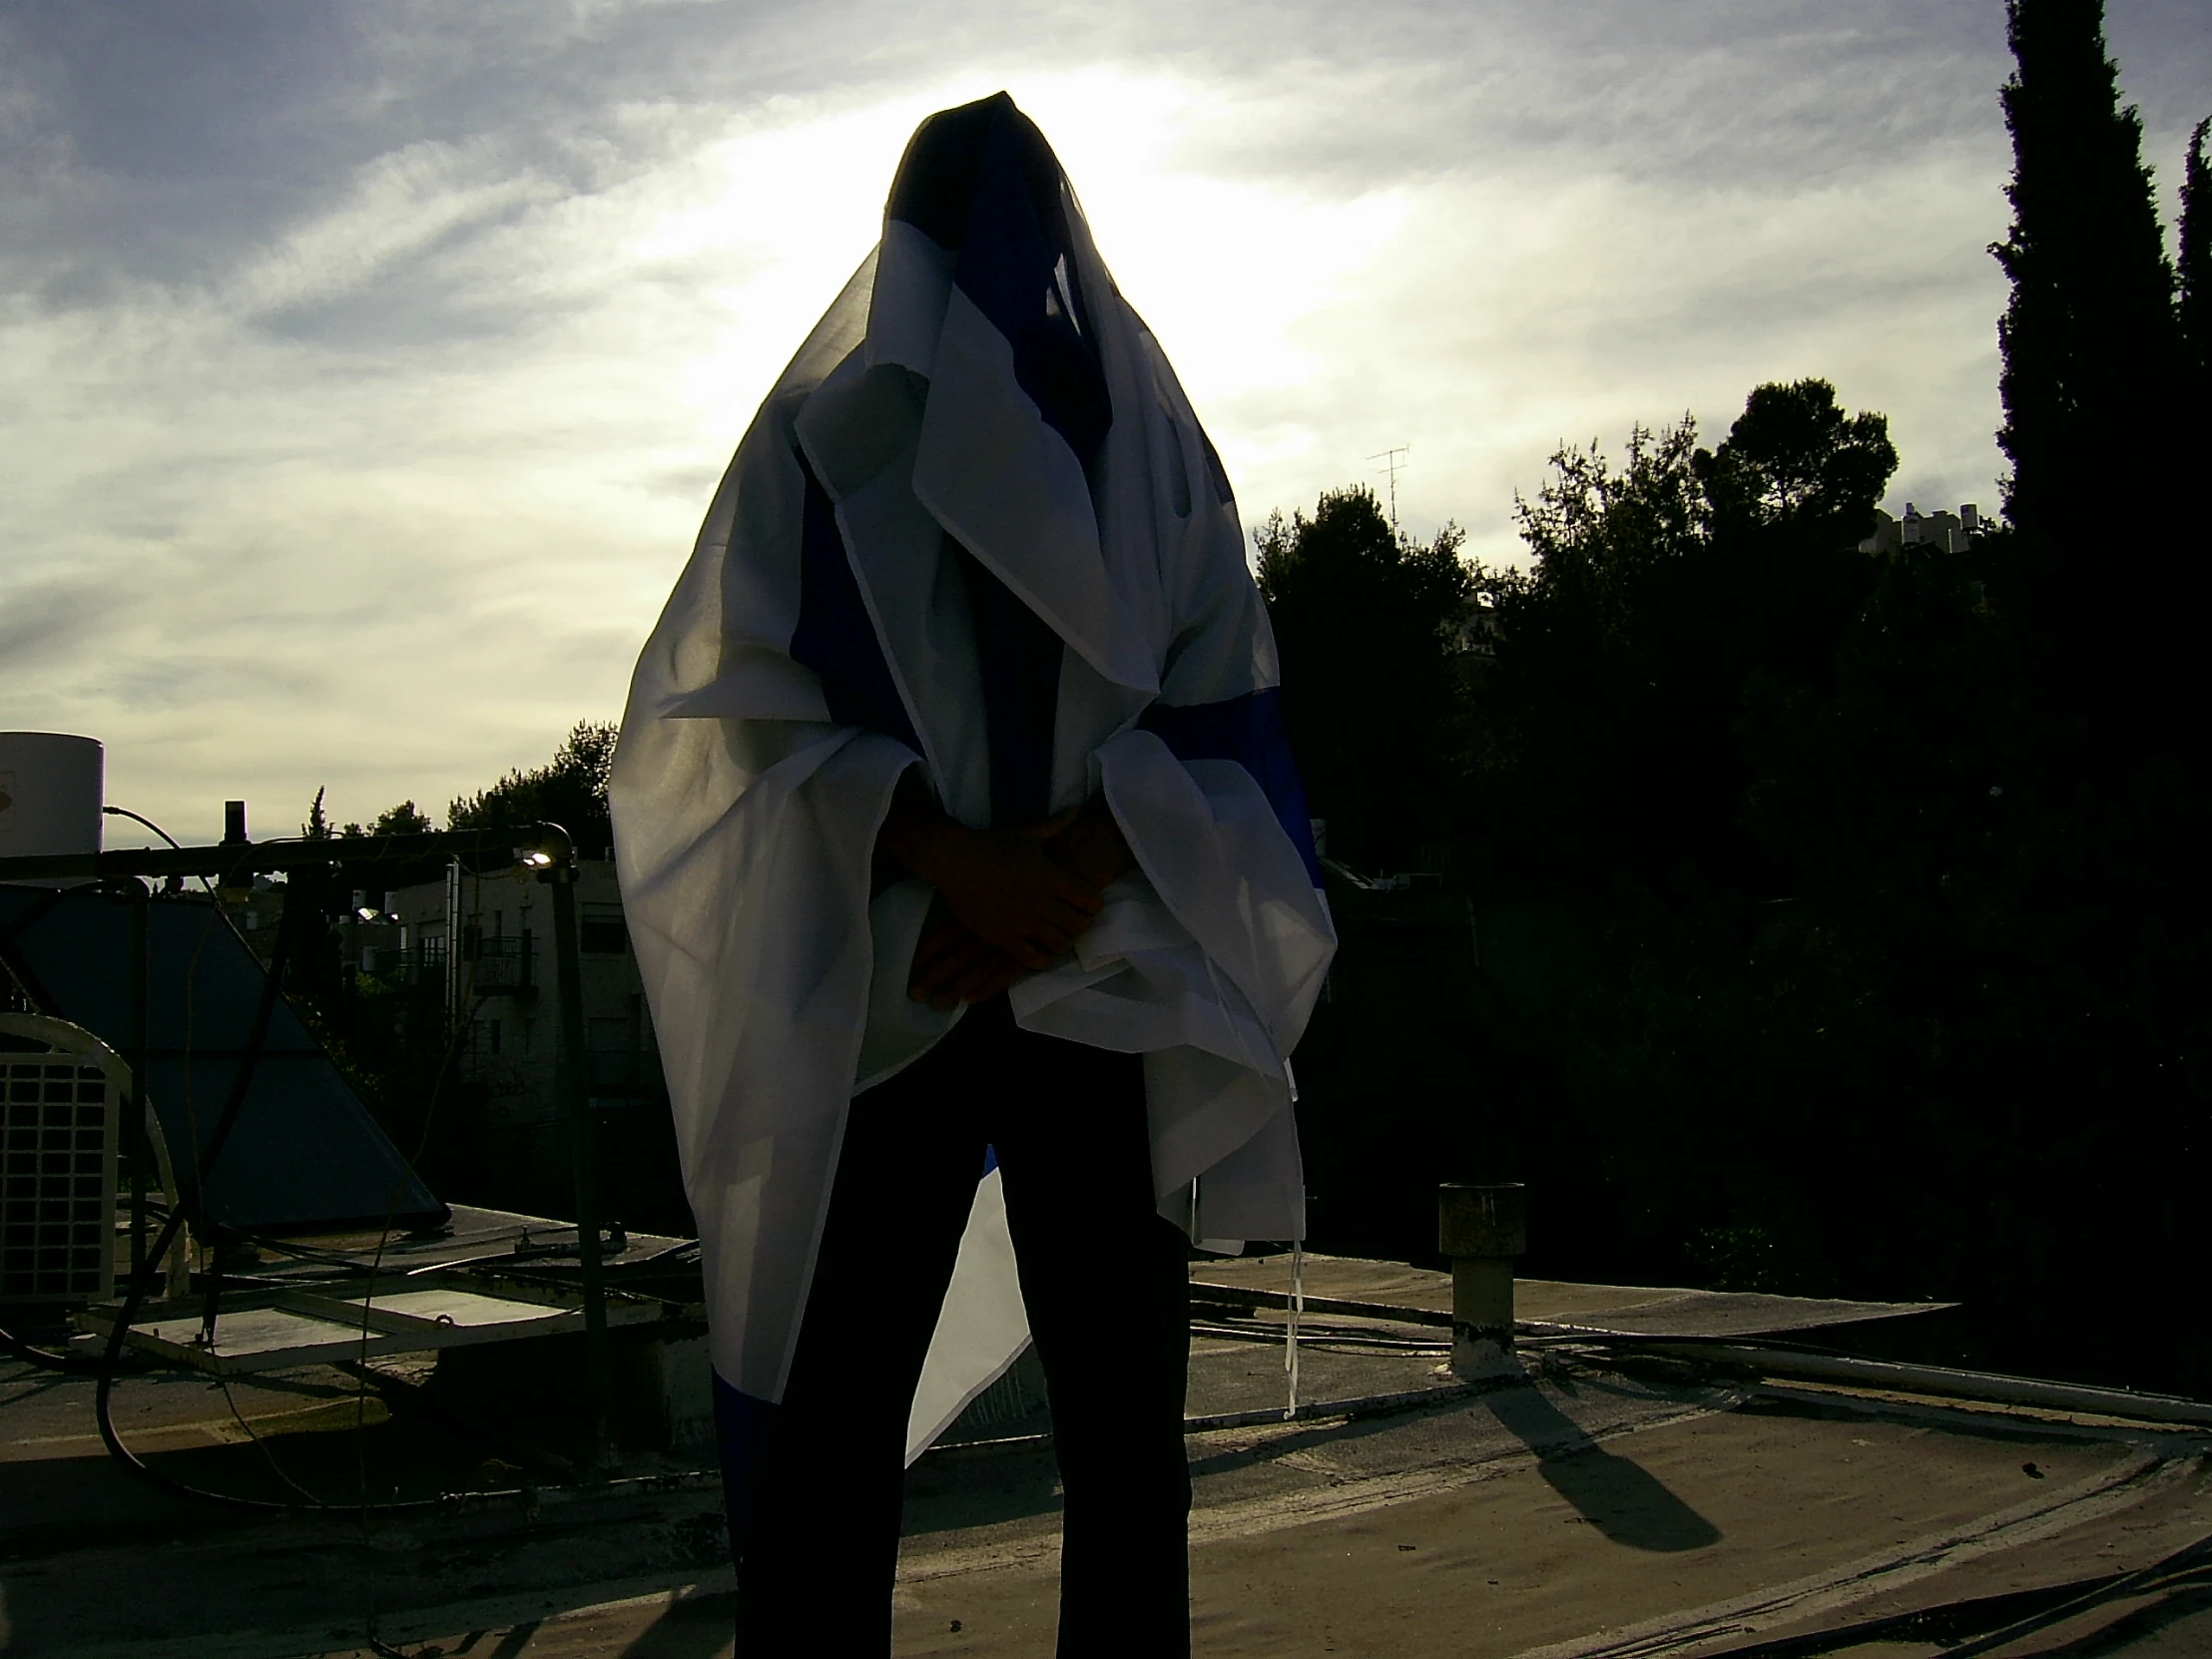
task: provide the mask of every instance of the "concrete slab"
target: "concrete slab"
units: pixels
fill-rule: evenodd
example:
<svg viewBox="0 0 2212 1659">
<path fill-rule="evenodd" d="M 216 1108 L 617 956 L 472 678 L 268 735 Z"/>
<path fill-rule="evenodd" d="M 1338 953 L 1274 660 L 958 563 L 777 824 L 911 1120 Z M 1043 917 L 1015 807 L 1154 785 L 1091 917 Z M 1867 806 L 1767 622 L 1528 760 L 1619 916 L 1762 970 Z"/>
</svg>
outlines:
<svg viewBox="0 0 2212 1659">
<path fill-rule="evenodd" d="M 1956 1306 L 1944 1303 L 1889 1303 L 1805 1298 L 1659 1287 L 1626 1287 L 1523 1279 L 1515 1280 L 1515 1314 L 1520 1321 L 1563 1331 L 1649 1337 L 1720 1338 L 1800 1332 L 1929 1314 Z M 1303 1261 L 1304 1290 L 1308 1298 L 1398 1308 L 1417 1314 L 1448 1315 L 1451 1307 L 1450 1275 L 1400 1264 L 1309 1254 Z M 1193 1266 L 1193 1286 L 1287 1296 L 1292 1286 L 1292 1260 L 1287 1254 L 1213 1260 Z"/>
</svg>

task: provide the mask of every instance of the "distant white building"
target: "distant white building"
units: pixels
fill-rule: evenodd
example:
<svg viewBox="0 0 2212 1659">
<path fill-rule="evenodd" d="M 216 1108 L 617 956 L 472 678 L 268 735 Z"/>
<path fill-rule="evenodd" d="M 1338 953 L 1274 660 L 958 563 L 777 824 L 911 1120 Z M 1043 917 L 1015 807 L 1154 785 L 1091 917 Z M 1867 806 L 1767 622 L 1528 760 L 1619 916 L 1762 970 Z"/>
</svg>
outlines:
<svg viewBox="0 0 2212 1659">
<path fill-rule="evenodd" d="M 1478 592 L 1467 595 L 1461 603 L 1458 621 L 1451 627 L 1451 646 L 1463 673 L 1484 667 L 1494 658 L 1499 626 L 1491 594 Z"/>
<path fill-rule="evenodd" d="M 1962 504 L 1955 514 L 1940 510 L 1924 516 L 1910 500 L 1902 519 L 1893 518 L 1879 508 L 1875 511 L 1876 531 L 1859 545 L 1862 553 L 1890 554 L 1921 545 L 1946 552 L 1962 552 L 1986 527 L 1973 503 Z"/>
<path fill-rule="evenodd" d="M 516 867 L 478 875 L 454 869 L 445 879 L 383 893 L 384 913 L 377 916 L 372 895 L 361 921 L 344 929 L 347 966 L 388 986 L 408 986 L 461 1032 L 451 1060 L 458 1081 L 473 1086 L 453 1107 L 481 1156 L 513 1181 L 504 1196 L 525 1207 L 560 1203 L 568 1187 L 567 1102 L 561 1087 L 557 953 L 554 947 L 550 895 L 532 871 Z M 613 861 L 586 857 L 577 867 L 578 955 L 589 1095 L 602 1113 L 636 1108 L 665 1119 L 667 1104 L 657 1045 L 628 936 Z M 601 1138 L 636 1139 L 609 1129 Z"/>
</svg>

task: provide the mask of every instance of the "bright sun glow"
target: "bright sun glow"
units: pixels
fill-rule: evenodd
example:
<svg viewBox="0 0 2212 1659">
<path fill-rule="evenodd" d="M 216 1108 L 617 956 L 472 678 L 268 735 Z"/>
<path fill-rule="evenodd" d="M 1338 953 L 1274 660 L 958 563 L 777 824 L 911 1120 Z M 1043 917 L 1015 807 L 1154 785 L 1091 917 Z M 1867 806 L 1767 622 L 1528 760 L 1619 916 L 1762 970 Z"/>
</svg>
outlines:
<svg viewBox="0 0 2212 1659">
<path fill-rule="evenodd" d="M 1341 202 L 1296 197 L 1264 185 L 1209 176 L 1185 160 L 1185 137 L 1197 118 L 1213 112 L 1205 92 L 1187 82 L 1094 69 L 1068 75 L 1013 78 L 1007 90 L 1048 136 L 1073 180 L 1099 246 L 1126 296 L 1159 335 L 1203 416 L 1212 401 L 1305 383 L 1315 372 L 1320 345 L 1300 325 L 1343 299 L 1345 283 L 1399 235 L 1408 213 L 1400 192 L 1380 192 Z M 679 393 L 716 431 L 740 430 L 805 333 L 872 243 L 896 158 L 922 116 L 990 90 L 949 86 L 858 109 L 824 114 L 794 110 L 787 126 L 748 124 L 706 145 L 680 173 L 684 195 L 630 238 L 624 251 L 643 277 L 656 268 L 716 266 L 700 344 L 680 366 Z M 1310 439 L 1276 433 L 1254 443 L 1221 442 L 1233 474 L 1245 454 L 1297 452 Z M 1300 258 L 1269 257 L 1290 247 Z"/>
</svg>

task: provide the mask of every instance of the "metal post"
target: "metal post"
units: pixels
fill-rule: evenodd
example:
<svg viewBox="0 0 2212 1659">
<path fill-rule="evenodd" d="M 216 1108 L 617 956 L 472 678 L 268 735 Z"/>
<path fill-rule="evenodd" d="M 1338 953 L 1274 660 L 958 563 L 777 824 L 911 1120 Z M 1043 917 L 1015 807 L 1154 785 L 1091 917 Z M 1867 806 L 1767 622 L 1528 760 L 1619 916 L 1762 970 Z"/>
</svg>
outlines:
<svg viewBox="0 0 2212 1659">
<path fill-rule="evenodd" d="M 591 1437 L 587 1462 L 593 1479 L 605 1473 L 608 1460 L 607 1424 L 608 1363 L 605 1308 L 600 1249 L 595 1133 L 584 1035 L 576 897 L 577 861 L 573 847 L 548 871 L 552 892 L 562 1067 L 567 1098 L 585 1321 Z"/>
<path fill-rule="evenodd" d="M 125 1118 L 130 1160 L 130 1224 L 132 1280 L 136 1282 L 145 1269 L 148 1239 L 147 1222 L 148 1167 L 153 1153 L 146 1128 L 146 1055 L 148 1043 L 150 954 L 149 943 L 151 896 L 143 882 L 133 879 L 132 910 L 132 1030 L 128 1057 L 131 1096 Z M 178 1195 L 165 1192 L 165 1199 L 173 1205 L 179 1202 Z"/>
<path fill-rule="evenodd" d="M 461 1006 L 461 863 L 457 855 L 449 859 L 446 874 L 446 890 L 443 986 L 446 1023 L 449 1040 L 457 1030 L 464 1012 Z"/>
<path fill-rule="evenodd" d="M 1525 1187 L 1519 1183 L 1487 1185 L 1443 1184 L 1439 1189 L 1439 1251 L 1452 1261 L 1453 1374 L 1466 1381 L 1520 1377 L 1524 1372 L 1513 1354 L 1515 1259 L 1525 1252 Z"/>
</svg>

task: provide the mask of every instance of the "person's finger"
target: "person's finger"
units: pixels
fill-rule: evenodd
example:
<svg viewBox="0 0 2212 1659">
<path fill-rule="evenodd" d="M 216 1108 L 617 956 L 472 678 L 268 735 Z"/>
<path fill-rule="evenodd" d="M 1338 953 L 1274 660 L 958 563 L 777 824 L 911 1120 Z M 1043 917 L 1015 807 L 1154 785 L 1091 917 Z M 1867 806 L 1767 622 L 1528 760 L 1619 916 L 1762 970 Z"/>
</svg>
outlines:
<svg viewBox="0 0 2212 1659">
<path fill-rule="evenodd" d="M 1050 933 L 1034 936 L 1030 941 L 1042 959 L 1036 965 L 1036 970 L 1047 968 L 1064 958 L 1072 948 L 1073 939 L 1055 929 Z"/>
<path fill-rule="evenodd" d="M 1064 948 L 1090 929 L 1096 920 L 1096 912 L 1084 910 L 1064 903 L 1057 903 L 1048 907 L 1042 920 L 1045 926 L 1065 939 Z"/>
<path fill-rule="evenodd" d="M 1048 840 L 1060 834 L 1072 825 L 1080 814 L 1080 808 L 1073 808 L 1049 819 L 1011 828 L 1008 833 L 1030 840 Z"/>
<path fill-rule="evenodd" d="M 937 929 L 919 941 L 909 969 L 909 988 L 918 991 L 935 982 L 959 955 L 961 941 L 973 937 L 964 927 Z"/>
<path fill-rule="evenodd" d="M 1103 894 L 1099 888 L 1081 876 L 1060 865 L 1052 864 L 1048 862 L 1050 877 L 1047 884 L 1052 895 L 1078 907 L 1086 914 L 1095 914 L 1103 905 Z"/>
<path fill-rule="evenodd" d="M 949 1008 L 963 1001 L 973 1000 L 975 988 L 987 981 L 1005 960 L 1003 952 L 981 940 L 977 940 L 975 949 L 961 954 L 958 959 L 949 965 L 932 990 L 930 1001 L 940 1009 Z"/>
<path fill-rule="evenodd" d="M 961 1000 L 964 988 L 977 972 L 979 962 L 988 961 L 989 957 L 969 959 L 964 957 L 938 973 L 920 996 L 939 1009 L 949 1008 Z"/>
<path fill-rule="evenodd" d="M 915 963 L 909 974 L 909 992 L 918 998 L 925 998 L 979 955 L 990 950 L 991 946 L 964 927 L 943 930 L 940 934 L 924 943 L 933 947 L 926 954 L 918 948 Z"/>
<path fill-rule="evenodd" d="M 953 923 L 939 926 L 924 933 L 918 942 L 913 957 L 913 966 L 918 970 L 939 961 L 955 948 L 962 939 L 973 936 L 965 926 Z"/>
<path fill-rule="evenodd" d="M 994 951 L 971 963 L 947 989 L 959 1000 L 970 1003 L 986 999 L 1021 976 L 1022 970 L 1002 953 Z"/>
<path fill-rule="evenodd" d="M 1071 947 L 1075 939 L 1087 928 L 1090 917 L 1070 914 L 1064 910 L 1050 910 L 1034 919 L 1027 936 L 1041 948 L 1048 949 L 1057 957 Z"/>
<path fill-rule="evenodd" d="M 1021 977 L 1022 973 L 1015 964 L 1007 961 L 983 984 L 966 998 L 970 1003 L 985 1001 L 1007 989 Z"/>
</svg>

